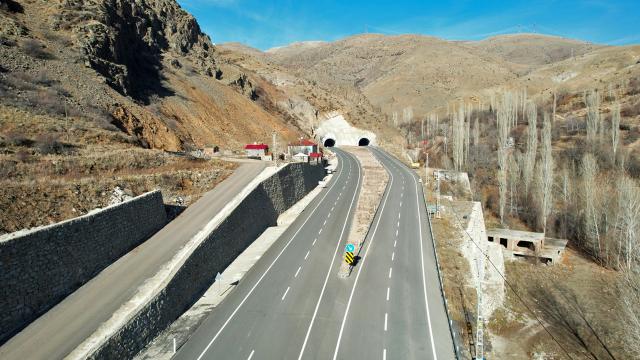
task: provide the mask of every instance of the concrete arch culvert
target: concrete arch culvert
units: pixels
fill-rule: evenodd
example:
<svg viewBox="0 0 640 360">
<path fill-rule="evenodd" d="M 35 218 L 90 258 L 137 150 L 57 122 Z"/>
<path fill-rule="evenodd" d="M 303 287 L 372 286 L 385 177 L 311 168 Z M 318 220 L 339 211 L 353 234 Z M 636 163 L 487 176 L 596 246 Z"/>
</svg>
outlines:
<svg viewBox="0 0 640 360">
<path fill-rule="evenodd" d="M 370 140 L 367 138 L 363 137 L 362 139 L 361 137 L 358 143 L 358 146 L 368 146 L 370 144 Z"/>
</svg>

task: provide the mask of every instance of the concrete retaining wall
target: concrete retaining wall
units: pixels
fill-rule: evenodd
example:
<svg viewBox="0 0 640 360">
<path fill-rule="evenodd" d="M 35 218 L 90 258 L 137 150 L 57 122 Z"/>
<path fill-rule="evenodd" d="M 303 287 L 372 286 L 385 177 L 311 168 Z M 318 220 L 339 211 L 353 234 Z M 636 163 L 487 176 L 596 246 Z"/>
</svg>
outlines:
<svg viewBox="0 0 640 360">
<path fill-rule="evenodd" d="M 154 191 L 140 196 L 125 202 L 102 209 L 74 219 L 47 226 L 10 234 L 0 237 L 0 345 L 89 280 L 114 261 L 147 239 L 166 224 L 166 214 L 160 191 Z"/>
<path fill-rule="evenodd" d="M 96 359 L 132 358 L 185 311 L 189 309 L 212 284 L 217 273 L 221 272 L 264 231 L 269 227 L 277 225 L 277 217 L 314 189 L 325 174 L 322 166 L 299 163 L 289 165 L 261 183 L 232 211 L 230 215 L 199 244 L 180 268 L 159 292 L 117 331 L 115 335 L 106 340 L 89 358 Z"/>
</svg>

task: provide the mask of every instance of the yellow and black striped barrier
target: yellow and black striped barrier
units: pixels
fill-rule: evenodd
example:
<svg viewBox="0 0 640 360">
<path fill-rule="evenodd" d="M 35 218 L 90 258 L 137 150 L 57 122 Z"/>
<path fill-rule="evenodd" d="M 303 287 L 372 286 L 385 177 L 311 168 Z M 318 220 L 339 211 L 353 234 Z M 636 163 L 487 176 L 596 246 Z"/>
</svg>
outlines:
<svg viewBox="0 0 640 360">
<path fill-rule="evenodd" d="M 344 258 L 346 263 L 350 265 L 354 265 L 355 258 L 353 252 L 345 252 L 345 254 Z"/>
</svg>

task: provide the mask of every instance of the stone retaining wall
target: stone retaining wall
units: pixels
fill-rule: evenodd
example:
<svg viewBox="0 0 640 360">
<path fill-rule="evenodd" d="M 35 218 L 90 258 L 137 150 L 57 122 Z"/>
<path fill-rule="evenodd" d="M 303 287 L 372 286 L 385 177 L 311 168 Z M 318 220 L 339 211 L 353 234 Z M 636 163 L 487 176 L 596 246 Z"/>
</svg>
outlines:
<svg viewBox="0 0 640 360">
<path fill-rule="evenodd" d="M 252 191 L 242 201 L 221 224 L 212 231 L 194 250 L 163 288 L 118 330 L 103 343 L 91 354 L 90 359 L 132 358 L 185 311 L 189 309 L 214 281 L 215 275 L 221 272 L 263 232 L 269 227 L 277 225 L 277 217 L 315 188 L 324 175 L 324 168 L 320 165 L 298 163 L 289 165 L 261 183 Z"/>
<path fill-rule="evenodd" d="M 38 317 L 92 278 L 98 273 L 117 259 L 150 237 L 167 223 L 161 191 L 154 191 L 124 202 L 69 220 L 47 226 L 0 236 L 0 345 L 6 341 Z"/>
</svg>

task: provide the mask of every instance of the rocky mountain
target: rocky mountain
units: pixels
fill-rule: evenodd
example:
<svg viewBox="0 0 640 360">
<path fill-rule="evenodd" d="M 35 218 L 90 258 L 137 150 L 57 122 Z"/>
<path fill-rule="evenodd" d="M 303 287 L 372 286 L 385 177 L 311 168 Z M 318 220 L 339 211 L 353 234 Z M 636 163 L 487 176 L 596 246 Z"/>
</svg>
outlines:
<svg viewBox="0 0 640 360">
<path fill-rule="evenodd" d="M 498 36 L 475 42 L 448 41 L 431 37 L 415 35 L 388 36 L 372 34 L 349 37 L 332 43 L 316 43 L 304 46 L 297 44 L 265 51 L 264 56 L 301 77 L 339 88 L 345 88 L 362 93 L 368 101 L 388 116 L 395 113 L 402 117 L 403 109 L 411 107 L 416 117 L 422 117 L 433 111 L 441 111 L 451 102 L 465 98 L 477 99 L 482 98 L 487 101 L 489 94 L 499 88 L 510 87 L 530 88 L 532 95 L 564 88 L 575 90 L 582 84 L 595 80 L 602 83 L 628 81 L 633 78 L 633 74 L 622 74 L 628 66 L 633 66 L 639 55 L 637 47 L 619 47 L 603 46 L 565 38 L 533 34 L 517 34 Z M 571 68 L 582 69 L 574 74 Z"/>
<path fill-rule="evenodd" d="M 287 102 L 288 95 L 256 74 L 219 59 L 219 53 L 207 35 L 202 33 L 196 20 L 173 0 L 126 1 L 122 0 L 0 0 L 0 183 L 0 233 L 46 224 L 82 214 L 96 207 L 107 205 L 111 193 L 116 186 L 133 195 L 157 188 L 162 188 L 167 201 L 189 204 L 229 174 L 234 165 L 226 162 L 185 159 L 175 152 L 213 145 L 228 153 L 241 151 L 244 143 L 270 141 L 275 132 L 281 144 L 305 135 L 298 112 L 283 110 L 279 104 Z"/>
</svg>

